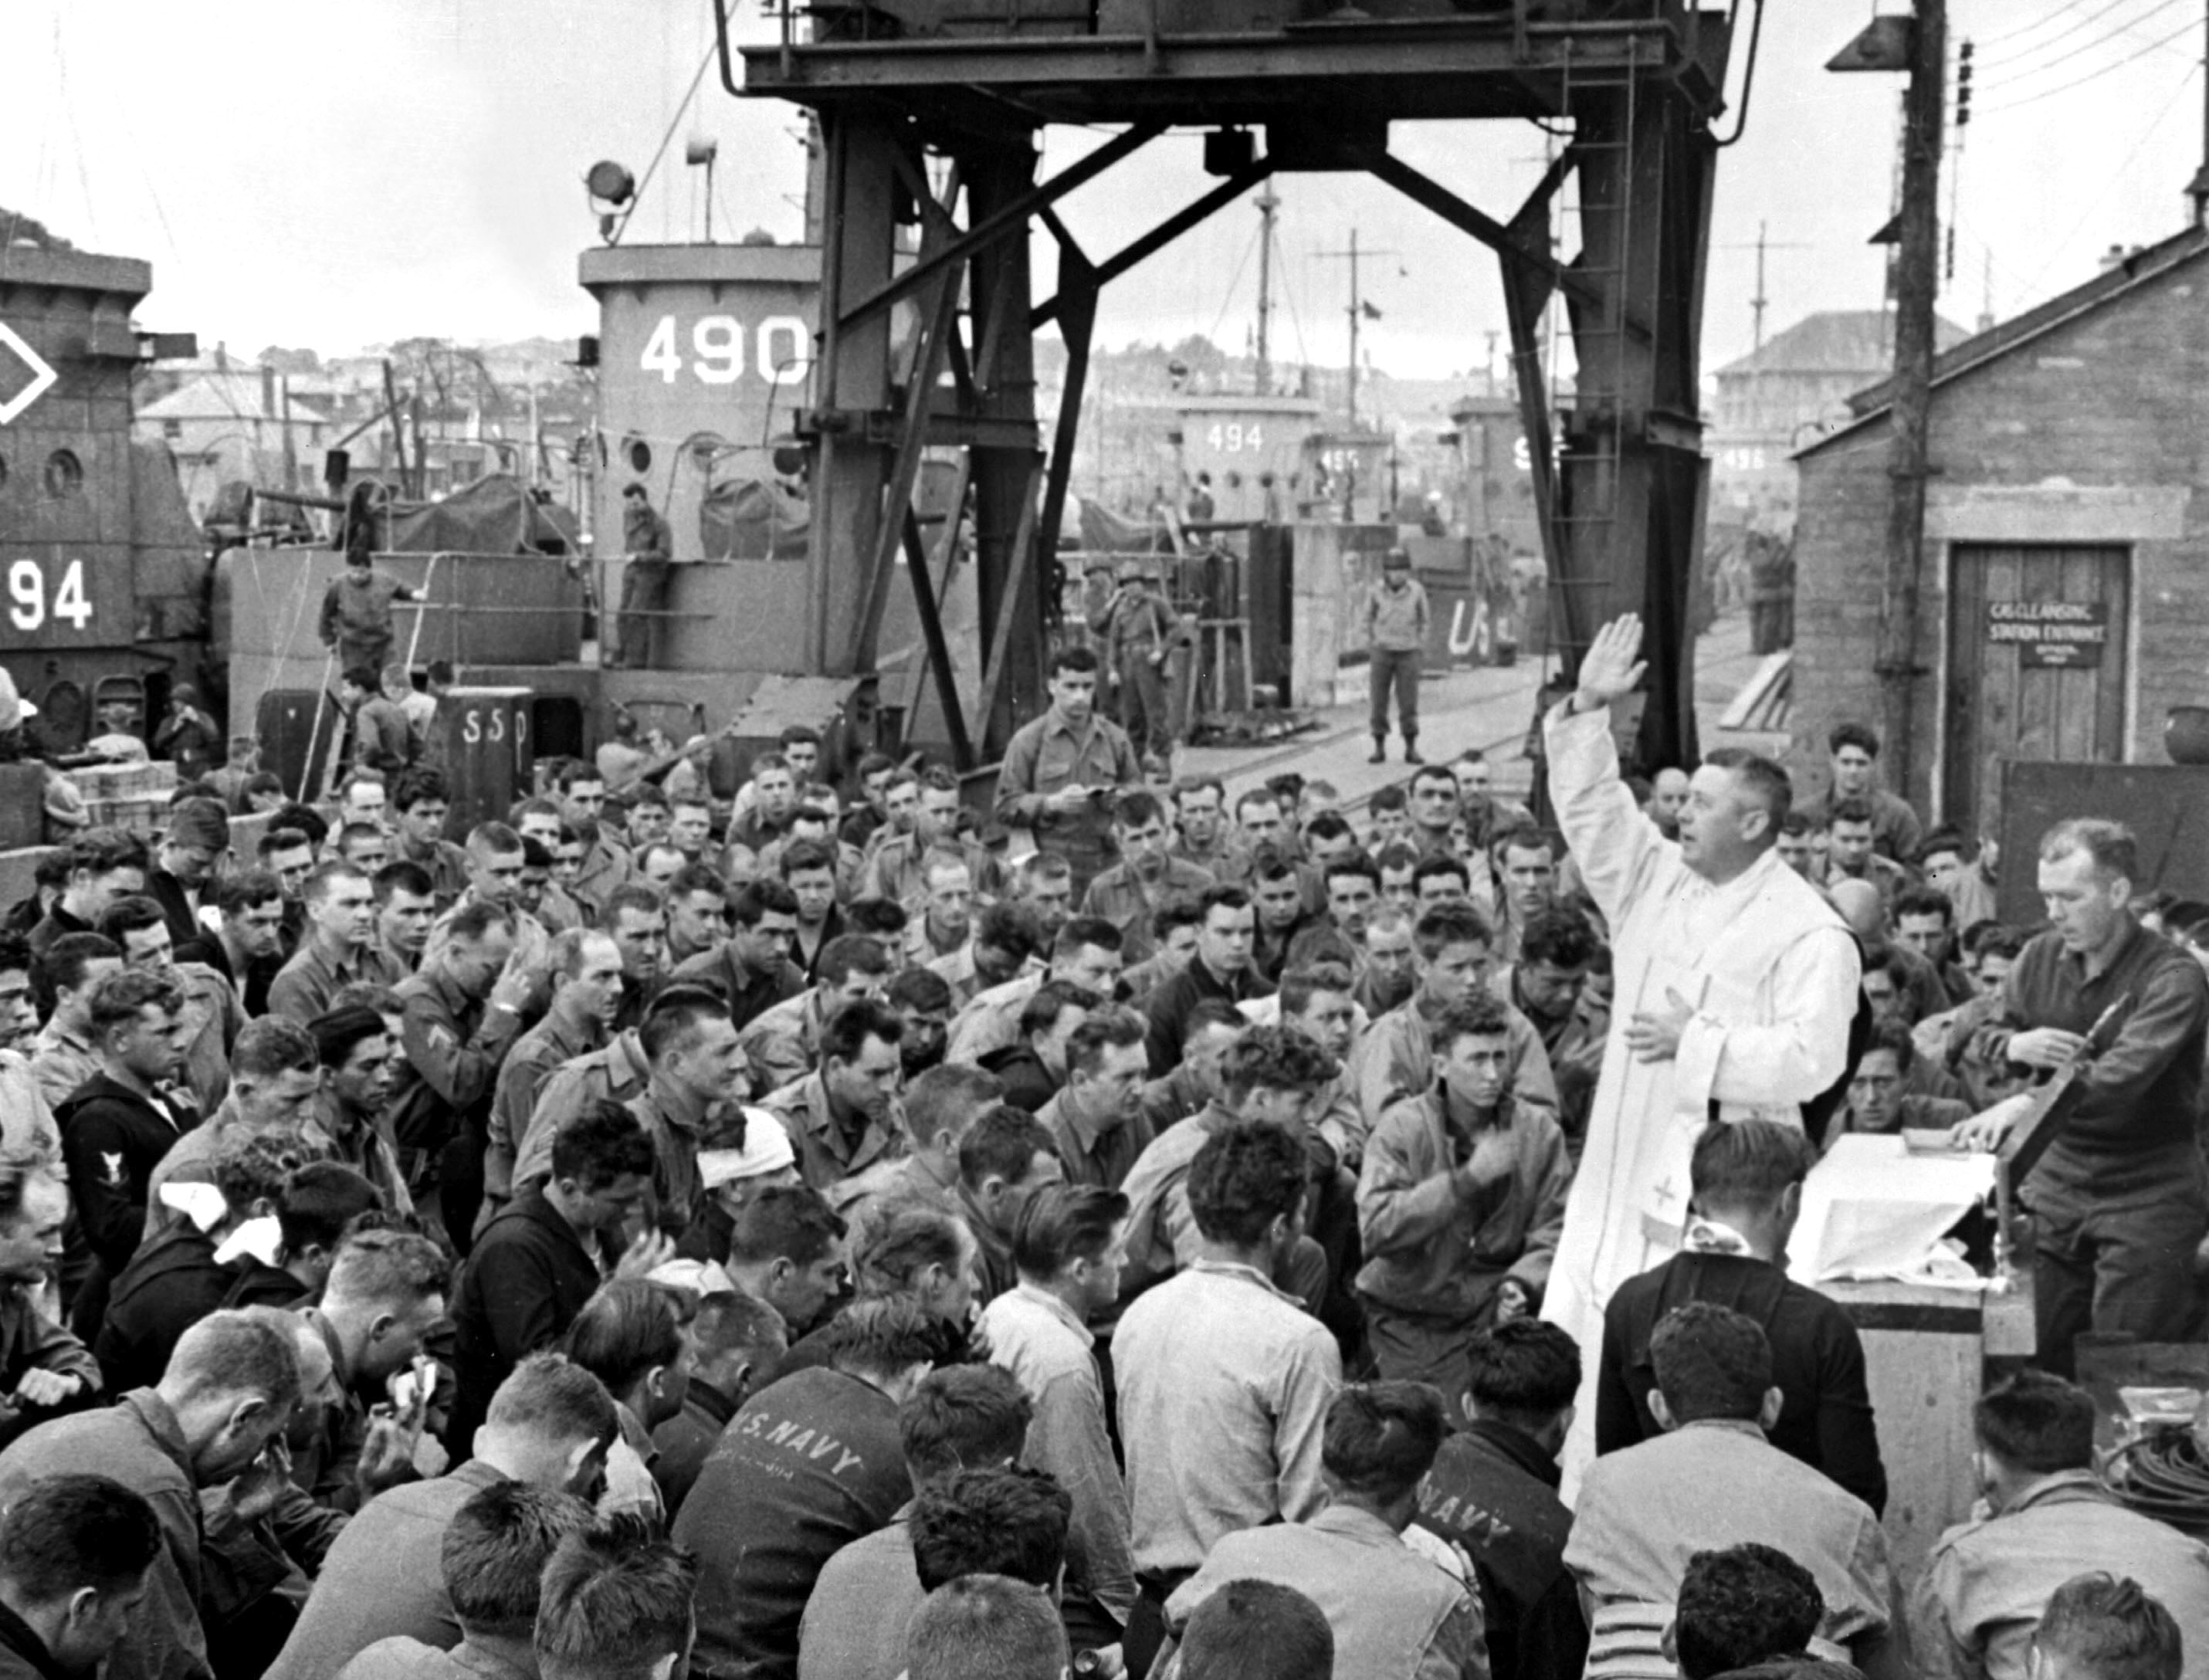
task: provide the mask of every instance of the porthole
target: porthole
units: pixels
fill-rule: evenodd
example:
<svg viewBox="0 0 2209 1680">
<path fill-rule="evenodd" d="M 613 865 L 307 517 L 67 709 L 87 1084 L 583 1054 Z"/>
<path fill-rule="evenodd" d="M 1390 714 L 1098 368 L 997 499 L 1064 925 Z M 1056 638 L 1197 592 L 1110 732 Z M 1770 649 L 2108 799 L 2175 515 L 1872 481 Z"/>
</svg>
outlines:
<svg viewBox="0 0 2209 1680">
<path fill-rule="evenodd" d="M 80 493 L 83 480 L 83 467 L 79 457 L 70 450 L 64 449 L 54 451 L 47 459 L 44 471 L 44 484 L 46 493 L 57 500 Z"/>
<path fill-rule="evenodd" d="M 641 438 L 633 438 L 626 444 L 626 453 L 632 470 L 641 474 L 649 472 L 652 464 L 653 453 L 648 443 Z"/>
</svg>

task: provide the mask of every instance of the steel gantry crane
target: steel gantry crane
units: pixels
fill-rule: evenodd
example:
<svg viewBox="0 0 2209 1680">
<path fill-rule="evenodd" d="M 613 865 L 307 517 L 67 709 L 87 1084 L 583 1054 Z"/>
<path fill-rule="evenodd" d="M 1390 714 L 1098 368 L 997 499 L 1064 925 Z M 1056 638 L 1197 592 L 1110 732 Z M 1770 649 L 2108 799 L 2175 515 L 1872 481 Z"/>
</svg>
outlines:
<svg viewBox="0 0 2209 1680">
<path fill-rule="evenodd" d="M 1550 581 L 1551 642 L 1568 680 L 1598 623 L 1626 609 L 1643 614 L 1653 672 L 1638 740 L 1645 765 L 1692 762 L 1695 749 L 1688 600 L 1702 493 L 1698 352 L 1709 213 L 1733 14 L 1667 0 L 821 0 L 782 12 L 780 39 L 734 51 L 717 0 L 723 81 L 732 93 L 795 100 L 817 115 L 822 147 L 823 255 L 818 353 L 801 431 L 813 455 L 807 662 L 829 676 L 867 671 L 902 550 L 954 750 L 966 769 L 990 760 L 1037 703 L 1057 575 L 1054 558 L 1100 289 L 1276 172 L 1350 171 L 1370 174 L 1485 245 L 1498 256 Z M 1538 121 L 1566 138 L 1527 200 L 1501 217 L 1484 211 L 1390 151 L 1392 123 L 1448 119 Z M 1171 129 L 1202 130 L 1211 186 L 1125 248 L 1099 258 L 1080 247 L 1053 207 Z M 962 709 L 924 554 L 957 545 L 923 543 L 911 503 L 924 450 L 945 446 L 964 452 L 951 520 L 971 519 L 984 643 L 978 704 Z M 1032 334 L 1054 322 L 1068 350 L 1065 389 L 1047 437 L 1036 412 Z M 1562 292 L 1575 355 L 1570 395 L 1552 393 L 1538 352 L 1538 323 Z M 1038 179 L 1039 135 L 1055 123 L 1116 129 L 1106 142 L 1047 179 Z M 1057 246 L 1056 285 L 1038 298 L 1030 271 L 1030 228 L 1039 220 Z"/>
</svg>

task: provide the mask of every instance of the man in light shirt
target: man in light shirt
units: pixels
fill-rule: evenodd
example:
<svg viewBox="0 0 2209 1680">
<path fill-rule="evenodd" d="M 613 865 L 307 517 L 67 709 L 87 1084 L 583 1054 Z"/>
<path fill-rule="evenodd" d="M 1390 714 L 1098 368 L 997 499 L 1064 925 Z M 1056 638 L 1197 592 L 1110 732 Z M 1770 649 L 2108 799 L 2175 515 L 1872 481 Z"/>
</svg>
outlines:
<svg viewBox="0 0 2209 1680">
<path fill-rule="evenodd" d="M 1063 1611 L 1074 1629 L 1074 1645 L 1086 1648 L 1119 1643 L 1137 1596 L 1130 1554 L 1130 1520 L 1127 1490 L 1109 1438 L 1104 1393 L 1089 1323 L 1116 1306 L 1123 1263 L 1127 1201 L 1117 1191 L 1093 1185 L 1052 1184 L 1032 1195 L 1013 1231 L 1012 1256 L 1020 1282 L 990 1304 L 982 1315 L 981 1331 L 992 1362 L 1012 1372 L 1035 1408 L 1022 1463 L 1050 1473 L 1071 1496 L 1070 1566 Z"/>
<path fill-rule="evenodd" d="M 1125 1653 L 1129 1673 L 1146 1673 L 1164 1634 L 1164 1604 L 1224 1535 L 1271 1521 L 1308 1520 L 1325 1503 L 1320 1459 L 1326 1410 L 1341 1381 L 1340 1358 L 1333 1335 L 1271 1281 L 1303 1234 L 1308 1171 L 1303 1147 L 1279 1124 L 1237 1121 L 1207 1139 L 1190 1168 L 1187 1194 L 1201 1242 L 1200 1258 L 1129 1306 L 1114 1336 L 1114 1360 L 1132 1512 L 1133 1556 L 1141 1599 L 1130 1620 Z"/>
</svg>

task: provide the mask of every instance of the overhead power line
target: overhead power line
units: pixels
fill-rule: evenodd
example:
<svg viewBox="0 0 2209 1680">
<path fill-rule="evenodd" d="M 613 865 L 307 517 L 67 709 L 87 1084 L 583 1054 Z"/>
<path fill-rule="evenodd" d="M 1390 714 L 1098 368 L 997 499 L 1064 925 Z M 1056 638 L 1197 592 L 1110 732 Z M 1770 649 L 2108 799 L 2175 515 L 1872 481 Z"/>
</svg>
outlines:
<svg viewBox="0 0 2209 1680">
<path fill-rule="evenodd" d="M 2042 280 L 2064 256 L 2069 245 L 2092 217 L 2104 207 L 2107 190 L 2116 185 L 2159 131 L 2202 69 L 2199 63 L 2191 66 L 2128 154 L 2104 181 L 2103 190 L 2086 196 L 2086 208 L 2062 236 L 2046 247 L 2046 256 L 2038 269 L 2023 288 L 2028 299 L 2037 295 Z"/>
<path fill-rule="evenodd" d="M 2060 4 L 2041 16 L 1983 38 L 1990 45 L 1996 45 L 2031 34 L 2059 21 L 2066 15 L 2077 10 L 2087 0 L 2064 0 L 2064 3 Z"/>
<path fill-rule="evenodd" d="M 1989 53 L 1987 62 L 1998 66 L 2006 66 L 2035 57 L 2056 46 L 2064 40 L 2086 28 L 2132 0 L 2106 0 L 2106 3 L 2046 39 L 2007 51 L 1995 51 Z M 2120 30 L 2142 20 L 2134 18 L 2118 27 Z"/>
<path fill-rule="evenodd" d="M 2069 73 L 2092 59 L 2092 55 L 2113 43 L 2123 47 L 2140 41 L 2132 32 L 2150 19 L 2180 4 L 2198 4 L 2198 0 L 2161 0 L 2159 3 L 2086 43 L 2057 54 L 2043 64 L 2033 64 L 1994 78 L 1993 91 L 2009 91 L 2037 78 Z M 2156 51 L 2163 42 L 2149 42 L 2143 51 Z M 2191 24 L 2191 28 L 2198 28 L 2201 24 Z"/>
<path fill-rule="evenodd" d="M 2009 102 L 1984 107 L 1982 115 L 1990 115 L 2020 109 L 2068 92 L 2095 81 L 2184 37 L 2195 33 L 2200 26 L 2191 19 L 2168 35 L 2146 44 L 2134 51 L 2071 81 Z"/>
</svg>

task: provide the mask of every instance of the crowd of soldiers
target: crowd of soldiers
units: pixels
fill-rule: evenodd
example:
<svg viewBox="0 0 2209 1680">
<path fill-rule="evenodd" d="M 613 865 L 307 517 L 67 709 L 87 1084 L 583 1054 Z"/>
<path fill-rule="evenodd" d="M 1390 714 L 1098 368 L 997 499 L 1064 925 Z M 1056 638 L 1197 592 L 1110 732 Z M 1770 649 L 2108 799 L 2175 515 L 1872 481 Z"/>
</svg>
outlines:
<svg viewBox="0 0 2209 1680">
<path fill-rule="evenodd" d="M 1995 921 L 1995 858 L 1876 786 L 1876 737 L 1837 730 L 1828 790 L 1797 805 L 1777 769 L 1741 755 L 1622 780 L 1604 734 L 1563 735 L 1631 678 L 1622 654 L 1553 719 L 1561 830 L 1496 793 L 1480 754 L 1420 766 L 1352 813 L 1324 782 L 1176 780 L 1093 710 L 1098 659 L 1077 648 L 1055 657 L 1050 711 L 1014 738 L 991 811 L 970 812 L 948 771 L 864 756 L 840 786 L 815 732 L 793 727 L 727 798 L 704 750 L 611 791 L 599 763 L 561 761 L 507 814 L 448 839 L 452 792 L 434 765 L 353 769 L 326 806 L 284 805 L 236 856 L 232 786 L 187 782 L 157 843 L 92 828 L 53 858 L 0 946 L 0 1674 L 320 1680 L 450 1676 L 837 1680 L 1155 1673 L 1187 1678 L 1775 1675 L 2168 1677 L 2209 1621 L 2209 1551 L 2111 1501 L 2092 1474 L 2092 1406 L 2066 1378 L 2080 1331 L 2191 1334 L 2200 1181 L 2136 1117 L 2198 1098 L 2208 994 L 2194 953 L 2209 910 L 2161 906 L 2170 940 L 2136 924 L 2122 831 L 2076 823 L 2043 850 L 2048 931 Z M 1989 1393 L 1973 1416 L 1989 1516 L 1946 1535 L 1917 1580 L 1898 1581 L 1879 1520 L 1888 1490 L 1856 1329 L 1785 1268 L 1805 1175 L 1840 1136 L 1935 1126 L 1995 1135 L 2034 1074 L 2082 1051 L 2019 977 L 2080 969 L 2089 989 L 2120 969 L 2152 1021 L 2105 1050 L 2107 1138 L 2037 1205 L 2043 1369 Z M 1652 1013 L 1643 954 L 1619 942 L 1648 869 L 1685 868 L 1723 893 L 1728 845 L 1779 876 L 1847 983 L 1803 1031 L 1846 1048 L 1804 1055 L 1823 1088 L 1784 1111 L 1732 1112 L 1751 1039 L 1716 995 Z M 1554 1308 L 1552 1268 L 1611 1159 L 1631 1068 L 1700 1057 L 1714 1035 L 1677 1228 L 1578 1326 Z"/>
</svg>

